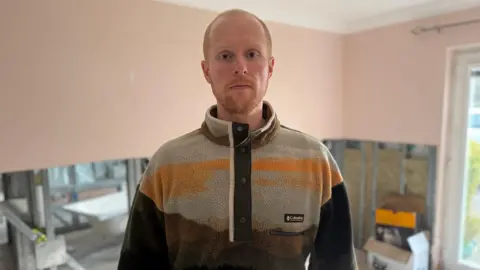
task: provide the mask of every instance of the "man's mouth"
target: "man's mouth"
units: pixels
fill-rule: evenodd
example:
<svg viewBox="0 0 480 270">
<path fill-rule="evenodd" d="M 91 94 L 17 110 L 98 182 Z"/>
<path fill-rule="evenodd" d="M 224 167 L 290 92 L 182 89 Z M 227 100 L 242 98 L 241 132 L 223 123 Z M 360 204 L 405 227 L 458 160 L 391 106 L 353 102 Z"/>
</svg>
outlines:
<svg viewBox="0 0 480 270">
<path fill-rule="evenodd" d="M 238 85 L 234 85 L 229 88 L 233 89 L 239 89 L 248 88 L 251 86 L 244 84 L 236 84 Z"/>
</svg>

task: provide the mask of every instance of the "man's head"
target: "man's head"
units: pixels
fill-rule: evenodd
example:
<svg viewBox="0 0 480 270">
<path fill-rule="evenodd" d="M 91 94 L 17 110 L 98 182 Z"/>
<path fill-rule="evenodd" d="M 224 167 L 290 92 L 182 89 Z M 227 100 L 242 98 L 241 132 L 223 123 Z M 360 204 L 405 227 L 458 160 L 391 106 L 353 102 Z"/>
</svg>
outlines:
<svg viewBox="0 0 480 270">
<path fill-rule="evenodd" d="M 254 109 L 261 105 L 267 89 L 269 80 L 273 72 L 274 60 L 272 56 L 272 43 L 270 33 L 264 22 L 254 15 L 242 10 L 230 10 L 220 14 L 210 23 L 205 32 L 203 45 L 204 59 L 201 64 L 205 78 L 210 85 L 218 104 L 230 114 L 248 114 Z"/>
</svg>

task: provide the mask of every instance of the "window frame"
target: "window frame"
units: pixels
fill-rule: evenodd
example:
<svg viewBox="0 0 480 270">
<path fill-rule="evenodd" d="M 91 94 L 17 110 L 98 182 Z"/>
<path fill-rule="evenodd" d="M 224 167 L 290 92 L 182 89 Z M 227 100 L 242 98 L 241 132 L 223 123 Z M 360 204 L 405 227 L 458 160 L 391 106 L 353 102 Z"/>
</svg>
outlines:
<svg viewBox="0 0 480 270">
<path fill-rule="evenodd" d="M 442 232 L 442 251 L 444 264 L 446 269 L 465 270 L 479 270 L 480 266 L 476 267 L 458 259 L 461 251 L 459 238 L 463 236 L 464 204 L 466 189 L 465 167 L 466 163 L 467 137 L 469 117 L 469 104 L 473 95 L 470 88 L 470 72 L 472 68 L 480 66 L 480 46 L 456 51 L 452 55 L 451 70 L 449 75 L 451 80 L 449 107 L 450 107 L 447 123 L 446 156 L 444 170 L 443 193 L 440 207 L 444 210 Z M 451 185 L 455 181 L 450 179 L 457 179 L 456 184 Z M 469 89 L 467 92 L 463 89 Z"/>
</svg>

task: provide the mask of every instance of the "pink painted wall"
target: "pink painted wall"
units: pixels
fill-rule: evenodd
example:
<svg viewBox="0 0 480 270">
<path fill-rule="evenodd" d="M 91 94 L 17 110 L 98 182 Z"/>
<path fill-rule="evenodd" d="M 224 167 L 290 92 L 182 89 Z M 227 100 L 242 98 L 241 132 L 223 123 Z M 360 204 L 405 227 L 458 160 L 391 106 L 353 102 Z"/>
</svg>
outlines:
<svg viewBox="0 0 480 270">
<path fill-rule="evenodd" d="M 17 0 L 0 1 L 0 171 L 40 168 L 73 163 L 110 159 L 149 156 L 165 141 L 199 127 L 207 107 L 215 102 L 202 76 L 200 66 L 203 31 L 215 14 L 146 0 L 86 0 L 78 1 L 50 0 L 35 1 Z M 268 98 L 274 104 L 283 123 L 319 137 L 340 137 L 342 130 L 342 88 L 343 38 L 339 35 L 269 23 L 274 39 L 274 52 L 277 62 Z"/>
<path fill-rule="evenodd" d="M 213 17 L 212 13 L 145 0 L 89 0 L 77 1 L 47 0 L 41 1 L 7 0 L 0 3 L 0 125 L 0 171 L 48 167 L 58 165 L 109 159 L 148 156 L 163 142 L 198 127 L 202 121 L 205 109 L 214 102 L 208 86 L 204 81 L 200 70 L 201 44 L 204 28 Z M 322 138 L 352 138 L 415 143 L 440 144 L 442 123 L 446 53 L 447 47 L 480 41 L 477 24 L 449 30 L 439 35 L 434 32 L 415 37 L 408 32 L 415 26 L 449 22 L 480 16 L 480 8 L 414 22 L 390 26 L 345 36 L 270 23 L 273 36 L 276 67 L 267 98 L 274 104 L 284 124 Z"/>
<path fill-rule="evenodd" d="M 443 30 L 441 34 L 433 32 L 417 36 L 411 35 L 410 30 L 418 25 L 427 26 L 480 17 L 480 9 L 475 9 L 464 12 L 458 12 L 447 15 L 386 27 L 354 34 L 347 35 L 345 40 L 344 61 L 343 118 L 343 135 L 348 138 L 383 140 L 395 142 L 423 143 L 427 144 L 440 145 L 443 120 L 442 113 L 445 94 L 445 76 L 447 48 L 464 44 L 475 43 L 480 43 L 480 29 L 478 24 Z"/>
</svg>

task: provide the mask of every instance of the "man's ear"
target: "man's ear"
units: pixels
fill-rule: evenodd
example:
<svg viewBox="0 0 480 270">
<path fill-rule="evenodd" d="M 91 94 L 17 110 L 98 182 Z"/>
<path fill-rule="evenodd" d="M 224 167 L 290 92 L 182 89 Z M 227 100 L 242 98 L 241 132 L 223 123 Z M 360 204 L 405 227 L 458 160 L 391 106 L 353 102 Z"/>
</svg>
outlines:
<svg viewBox="0 0 480 270">
<path fill-rule="evenodd" d="M 206 81 L 210 84 L 211 84 L 211 79 L 210 74 L 209 70 L 210 72 L 207 62 L 204 60 L 202 60 L 201 63 L 202 70 Z"/>
<path fill-rule="evenodd" d="M 272 76 L 275 63 L 275 61 L 274 57 L 270 57 L 268 64 L 268 77 L 270 78 Z"/>
</svg>

